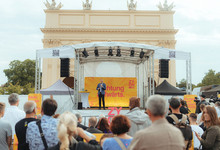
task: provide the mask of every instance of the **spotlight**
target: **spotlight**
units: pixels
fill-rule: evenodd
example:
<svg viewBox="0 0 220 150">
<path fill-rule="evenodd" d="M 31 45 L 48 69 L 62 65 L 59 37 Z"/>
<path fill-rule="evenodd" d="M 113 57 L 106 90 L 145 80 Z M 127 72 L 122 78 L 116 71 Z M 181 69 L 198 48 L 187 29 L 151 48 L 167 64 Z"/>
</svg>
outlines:
<svg viewBox="0 0 220 150">
<path fill-rule="evenodd" d="M 133 47 L 130 53 L 130 57 L 134 57 L 134 54 L 135 52 Z"/>
<path fill-rule="evenodd" d="M 85 58 L 87 58 L 89 56 L 88 53 L 85 48 L 84 48 L 83 52 L 82 52 Z"/>
<path fill-rule="evenodd" d="M 142 48 L 139 56 L 141 59 L 144 57 L 145 52 L 144 52 Z"/>
<path fill-rule="evenodd" d="M 116 55 L 117 57 L 121 57 L 121 51 L 119 47 L 117 49 L 117 54 Z"/>
<path fill-rule="evenodd" d="M 97 47 L 96 46 L 94 52 L 96 57 L 100 56 L 99 55 Z"/>
<path fill-rule="evenodd" d="M 113 52 L 111 47 L 110 46 L 108 56 L 113 56 Z"/>
</svg>

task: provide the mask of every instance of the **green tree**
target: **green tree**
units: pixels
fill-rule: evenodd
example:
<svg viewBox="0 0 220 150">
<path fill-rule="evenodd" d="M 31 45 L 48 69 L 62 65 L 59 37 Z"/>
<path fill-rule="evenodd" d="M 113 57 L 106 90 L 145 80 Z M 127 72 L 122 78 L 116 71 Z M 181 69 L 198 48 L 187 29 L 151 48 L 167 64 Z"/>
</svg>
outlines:
<svg viewBox="0 0 220 150">
<path fill-rule="evenodd" d="M 35 78 L 35 60 L 33 60 L 27 59 L 23 61 L 15 60 L 9 63 L 9 69 L 5 69 L 4 72 L 6 76 L 8 79 L 8 83 L 10 83 L 14 85 L 18 84 L 18 85 L 22 86 L 26 85 L 30 83 L 32 88 L 33 86 L 34 88 Z"/>
<path fill-rule="evenodd" d="M 177 82 L 177 87 L 182 88 L 186 88 L 186 79 L 182 79 L 178 84 Z M 192 85 L 192 89 L 196 87 L 193 83 Z"/>
<path fill-rule="evenodd" d="M 202 80 L 203 81 L 196 86 L 203 86 L 212 85 L 216 85 L 220 84 L 220 72 L 216 73 L 215 72 L 214 70 L 210 69 L 208 72 L 208 74 L 207 72 Z"/>
<path fill-rule="evenodd" d="M 4 72 L 7 78 L 8 78 L 8 82 L 5 85 L 5 86 L 0 89 L 0 93 L 3 94 L 12 94 L 10 93 L 27 94 L 32 93 L 34 92 L 35 78 L 35 60 L 33 60 L 27 59 L 23 61 L 15 60 L 9 63 L 9 69 L 5 69 Z"/>
<path fill-rule="evenodd" d="M 14 93 L 21 94 L 21 93 L 22 89 L 21 91 L 22 87 L 21 86 L 17 84 L 13 85 L 12 83 L 9 83 L 8 86 L 3 87 L 4 93 L 2 94 L 9 94 Z"/>
<path fill-rule="evenodd" d="M 178 84 L 177 82 L 177 87 L 181 88 L 186 87 L 186 79 L 182 79 Z"/>
</svg>

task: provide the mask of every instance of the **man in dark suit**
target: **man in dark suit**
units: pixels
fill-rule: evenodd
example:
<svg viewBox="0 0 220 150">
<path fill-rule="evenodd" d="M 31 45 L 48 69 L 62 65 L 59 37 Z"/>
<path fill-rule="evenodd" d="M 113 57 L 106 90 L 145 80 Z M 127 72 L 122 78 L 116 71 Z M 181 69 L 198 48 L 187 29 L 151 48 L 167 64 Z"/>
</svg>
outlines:
<svg viewBox="0 0 220 150">
<path fill-rule="evenodd" d="M 96 90 L 98 90 L 99 102 L 99 109 L 101 109 L 101 99 L 103 103 L 103 107 L 105 110 L 105 103 L 104 99 L 105 95 L 106 86 L 105 82 L 104 84 L 102 79 L 99 81 L 102 82 L 98 84 Z"/>
<path fill-rule="evenodd" d="M 103 133 L 103 132 L 95 128 L 95 127 L 97 123 L 97 118 L 95 117 L 90 117 L 89 120 L 89 126 L 86 131 L 87 131 L 91 133 Z"/>
<path fill-rule="evenodd" d="M 74 115 L 77 117 L 77 127 L 82 128 L 84 130 L 86 130 L 88 127 L 80 123 L 82 123 L 82 116 L 81 115 L 77 113 L 77 114 Z"/>
</svg>

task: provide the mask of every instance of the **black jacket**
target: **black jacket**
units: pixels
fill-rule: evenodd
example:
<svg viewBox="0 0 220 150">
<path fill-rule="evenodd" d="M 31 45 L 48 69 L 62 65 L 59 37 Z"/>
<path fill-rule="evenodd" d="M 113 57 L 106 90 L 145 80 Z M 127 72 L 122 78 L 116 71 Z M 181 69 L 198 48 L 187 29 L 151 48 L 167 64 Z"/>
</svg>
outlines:
<svg viewBox="0 0 220 150">
<path fill-rule="evenodd" d="M 73 145 L 70 145 L 69 149 L 72 150 L 102 150 L 102 148 L 99 144 L 98 146 L 98 142 L 94 140 L 90 140 L 92 141 L 89 141 L 89 143 L 80 142 L 72 144 Z M 49 148 L 47 149 L 50 150 L 60 150 L 60 144 L 59 142 L 56 146 Z"/>
<path fill-rule="evenodd" d="M 82 128 L 84 130 L 85 130 L 89 127 L 83 125 L 78 122 L 77 125 L 77 127 Z"/>
<path fill-rule="evenodd" d="M 89 127 L 89 129 L 88 127 L 86 131 L 90 132 L 91 133 L 103 133 L 103 132 L 99 130 L 94 127 Z"/>
<path fill-rule="evenodd" d="M 194 112 L 198 114 L 201 113 L 200 106 L 202 104 L 208 105 L 208 103 L 204 100 L 200 102 L 199 102 L 196 107 L 196 112 Z"/>
</svg>

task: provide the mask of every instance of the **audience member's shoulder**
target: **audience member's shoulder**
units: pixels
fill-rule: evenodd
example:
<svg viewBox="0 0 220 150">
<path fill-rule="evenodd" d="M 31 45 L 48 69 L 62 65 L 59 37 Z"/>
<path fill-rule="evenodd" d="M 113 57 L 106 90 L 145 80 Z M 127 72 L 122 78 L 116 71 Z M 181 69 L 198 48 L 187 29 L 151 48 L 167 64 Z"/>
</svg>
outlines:
<svg viewBox="0 0 220 150">
<path fill-rule="evenodd" d="M 9 127 L 10 126 L 11 127 L 10 123 L 6 120 L 1 120 L 1 127 Z"/>
<path fill-rule="evenodd" d="M 172 124 L 168 123 L 167 126 L 167 127 L 175 133 L 176 132 L 181 132 L 180 129 L 179 129 L 175 126 Z"/>
<path fill-rule="evenodd" d="M 103 141 L 106 142 L 104 141 L 109 142 L 115 141 L 112 139 L 114 138 L 107 138 Z"/>
<path fill-rule="evenodd" d="M 142 137 L 140 136 L 145 136 L 149 131 L 150 133 L 151 127 L 152 126 L 150 126 L 146 128 L 138 131 L 136 132 L 135 136 Z"/>
<path fill-rule="evenodd" d="M 216 125 L 212 126 L 208 129 L 213 130 L 215 130 L 218 131 L 216 130 L 220 131 L 220 126 Z"/>
<path fill-rule="evenodd" d="M 36 125 L 36 121 L 33 121 L 29 123 L 28 126 L 28 127 L 35 126 Z"/>
</svg>

